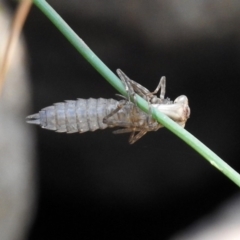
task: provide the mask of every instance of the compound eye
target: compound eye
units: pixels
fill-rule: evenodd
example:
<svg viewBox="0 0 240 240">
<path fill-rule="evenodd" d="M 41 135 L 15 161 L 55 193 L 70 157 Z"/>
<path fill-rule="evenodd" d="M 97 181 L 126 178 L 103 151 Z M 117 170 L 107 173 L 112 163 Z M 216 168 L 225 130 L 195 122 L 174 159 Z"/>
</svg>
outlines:
<svg viewBox="0 0 240 240">
<path fill-rule="evenodd" d="M 179 103 L 188 104 L 188 98 L 184 95 L 182 95 L 178 97 L 174 100 L 174 103 Z"/>
</svg>

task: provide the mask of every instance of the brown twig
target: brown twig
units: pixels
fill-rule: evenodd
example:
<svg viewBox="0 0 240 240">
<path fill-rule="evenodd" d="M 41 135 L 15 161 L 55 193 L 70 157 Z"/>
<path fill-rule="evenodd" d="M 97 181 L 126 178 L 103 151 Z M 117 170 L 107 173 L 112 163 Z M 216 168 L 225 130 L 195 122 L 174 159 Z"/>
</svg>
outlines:
<svg viewBox="0 0 240 240">
<path fill-rule="evenodd" d="M 3 89 L 4 81 L 12 59 L 14 52 L 16 46 L 21 32 L 25 21 L 30 9 L 32 4 L 32 0 L 21 0 L 16 11 L 12 24 L 12 26 L 11 30 L 3 56 L 3 60 L 1 65 L 0 68 L 0 96 L 1 94 Z"/>
</svg>

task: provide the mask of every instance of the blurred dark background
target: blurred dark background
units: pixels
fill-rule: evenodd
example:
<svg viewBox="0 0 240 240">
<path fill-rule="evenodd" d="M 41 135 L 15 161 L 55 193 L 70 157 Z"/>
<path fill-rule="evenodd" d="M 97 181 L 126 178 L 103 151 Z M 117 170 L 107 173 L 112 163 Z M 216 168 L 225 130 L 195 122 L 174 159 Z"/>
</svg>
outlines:
<svg viewBox="0 0 240 240">
<path fill-rule="evenodd" d="M 202 217 L 212 213 L 218 206 L 238 192 L 238 187 L 183 142 L 165 128 L 157 132 L 149 133 L 133 146 L 128 144 L 128 134 L 112 135 L 112 129 L 81 134 L 60 134 L 29 125 L 36 133 L 36 146 L 38 169 L 38 209 L 29 236 L 29 240 L 76 239 L 168 239 L 177 232 L 186 228 Z M 136 1 L 132 0 L 118 1 L 109 0 L 101 1 L 53 1 L 49 3 L 58 11 L 65 20 L 111 70 L 122 69 L 128 76 L 153 91 L 162 75 L 167 77 L 167 97 L 173 99 L 182 94 L 188 95 L 191 114 L 185 128 L 199 139 L 240 173 L 239 138 L 240 44 L 240 1 L 182 1 L 172 0 Z M 58 102 L 80 98 L 115 98 L 115 91 L 78 53 L 44 15 L 34 6 L 24 28 L 24 32 L 28 53 L 32 90 L 32 110 L 29 114 L 36 113 L 42 108 Z M 15 5 L 11 2 L 12 9 Z"/>
</svg>

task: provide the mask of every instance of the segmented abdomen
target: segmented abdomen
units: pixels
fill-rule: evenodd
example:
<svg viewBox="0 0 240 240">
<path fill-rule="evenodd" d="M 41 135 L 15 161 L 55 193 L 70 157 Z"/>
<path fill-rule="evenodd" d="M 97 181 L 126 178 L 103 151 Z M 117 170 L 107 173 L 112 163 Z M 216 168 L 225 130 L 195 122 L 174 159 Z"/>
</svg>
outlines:
<svg viewBox="0 0 240 240">
<path fill-rule="evenodd" d="M 103 118 L 117 108 L 119 102 L 113 99 L 105 99 L 101 98 L 97 99 L 89 98 L 91 99 L 79 99 L 75 101 L 67 101 L 59 103 L 56 103 L 53 105 L 42 109 L 39 113 L 31 115 L 27 117 L 27 122 L 40 125 L 43 128 L 54 130 L 58 132 L 64 132 L 71 133 L 78 132 L 82 133 L 88 131 L 94 131 L 98 129 L 104 129 L 110 126 L 103 123 Z M 111 117 L 118 120 L 119 116 L 120 115 L 116 114 Z"/>
</svg>

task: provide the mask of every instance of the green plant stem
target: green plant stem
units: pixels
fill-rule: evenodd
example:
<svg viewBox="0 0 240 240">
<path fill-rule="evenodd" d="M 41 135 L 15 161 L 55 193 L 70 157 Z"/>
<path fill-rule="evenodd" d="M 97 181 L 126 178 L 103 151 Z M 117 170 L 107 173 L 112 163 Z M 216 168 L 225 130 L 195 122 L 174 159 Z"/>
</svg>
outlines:
<svg viewBox="0 0 240 240">
<path fill-rule="evenodd" d="M 97 57 L 94 53 L 83 41 L 56 12 L 45 0 L 33 0 L 34 4 L 44 13 L 78 51 L 109 83 L 118 91 L 122 94 L 126 96 L 126 92 L 121 82 L 115 74 Z M 153 118 L 163 125 L 175 134 L 189 145 L 205 158 L 211 164 L 219 170 L 240 187 L 240 175 L 232 168 L 213 152 L 201 142 L 191 134 L 177 124 L 165 115 L 153 108 Z M 138 106 L 142 111 L 148 112 L 148 105 L 145 100 L 138 96 L 137 101 Z"/>
</svg>

